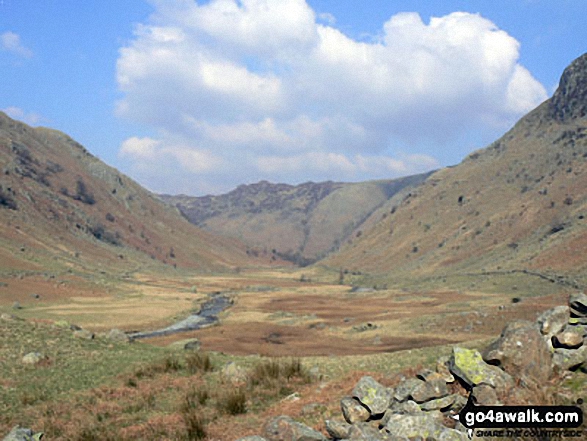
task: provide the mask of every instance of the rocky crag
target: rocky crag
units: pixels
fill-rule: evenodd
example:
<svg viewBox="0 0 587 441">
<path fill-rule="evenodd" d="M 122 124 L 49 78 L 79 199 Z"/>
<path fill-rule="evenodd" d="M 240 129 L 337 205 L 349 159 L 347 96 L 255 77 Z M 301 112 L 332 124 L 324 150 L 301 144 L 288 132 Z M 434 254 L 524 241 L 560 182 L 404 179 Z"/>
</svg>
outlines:
<svg viewBox="0 0 587 441">
<path fill-rule="evenodd" d="M 466 428 L 454 418 L 467 403 L 470 396 L 476 405 L 532 405 L 575 404 L 562 394 L 546 393 L 545 384 L 554 387 L 563 380 L 567 372 L 587 367 L 587 294 L 579 293 L 571 296 L 568 305 L 556 307 L 541 314 L 535 322 L 518 320 L 508 324 L 497 339 L 481 351 L 454 346 L 451 356 L 438 359 L 435 368 L 421 370 L 415 377 L 405 378 L 395 387 L 385 387 L 370 376 L 363 377 L 355 386 L 350 396 L 344 397 L 340 403 L 343 418 L 325 420 L 327 436 L 284 415 L 268 420 L 262 430 L 262 436 L 248 436 L 238 441 L 315 441 L 338 440 L 361 441 L 401 441 L 426 439 L 430 441 L 469 440 Z"/>
</svg>

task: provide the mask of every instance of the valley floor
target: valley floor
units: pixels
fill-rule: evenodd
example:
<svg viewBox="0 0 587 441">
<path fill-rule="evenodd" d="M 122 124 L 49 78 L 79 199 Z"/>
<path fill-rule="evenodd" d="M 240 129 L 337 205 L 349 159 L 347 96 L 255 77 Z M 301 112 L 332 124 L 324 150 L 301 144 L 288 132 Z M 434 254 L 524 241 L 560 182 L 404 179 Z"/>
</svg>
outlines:
<svg viewBox="0 0 587 441">
<path fill-rule="evenodd" d="M 95 439 L 94 435 L 106 433 L 108 439 L 198 439 L 188 434 L 194 409 L 204 409 L 205 429 L 209 439 L 232 439 L 257 432 L 268 416 L 286 413 L 295 416 L 320 429 L 324 419 L 339 412 L 337 402 L 362 374 L 372 374 L 386 384 L 393 384 L 406 369 L 433 364 L 438 356 L 449 353 L 455 342 L 475 347 L 498 335 L 505 323 L 517 318 L 534 320 L 541 311 L 566 302 L 570 289 L 546 282 L 497 278 L 476 285 L 493 289 L 473 290 L 471 280 L 406 286 L 353 289 L 350 284 L 339 284 L 338 273 L 315 268 L 310 270 L 274 269 L 243 270 L 230 274 L 141 274 L 110 279 L 105 273 L 92 278 L 72 273 L 49 274 L 30 271 L 17 274 L 4 273 L 0 279 L 0 311 L 5 317 L 0 322 L 0 435 L 18 423 L 47 433 L 48 439 Z M 233 305 L 219 315 L 219 324 L 205 329 L 138 341 L 131 344 L 108 341 L 103 336 L 88 340 L 75 338 L 67 327 L 70 323 L 98 334 L 115 327 L 127 331 L 156 329 L 186 317 L 213 293 L 221 292 L 231 297 Z M 268 363 L 294 363 L 299 359 L 305 368 L 303 374 L 263 379 L 235 387 L 223 371 L 231 360 L 255 379 Z M 224 403 L 234 398 L 224 396 L 229 389 L 245 393 L 245 414 L 224 409 Z M 23 366 L 22 357 L 29 352 L 41 352 L 46 358 L 37 366 Z M 183 351 L 183 342 L 197 337 L 203 348 L 198 352 Z M 208 395 L 208 404 L 202 407 L 193 403 L 198 394 Z M 201 357 L 209 357 L 212 370 L 203 369 Z"/>
</svg>

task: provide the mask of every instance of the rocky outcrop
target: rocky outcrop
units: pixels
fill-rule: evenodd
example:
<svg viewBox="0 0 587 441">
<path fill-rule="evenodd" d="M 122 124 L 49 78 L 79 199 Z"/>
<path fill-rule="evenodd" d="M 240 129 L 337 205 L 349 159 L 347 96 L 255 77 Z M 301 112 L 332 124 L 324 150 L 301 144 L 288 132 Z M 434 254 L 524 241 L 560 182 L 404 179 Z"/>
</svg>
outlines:
<svg viewBox="0 0 587 441">
<path fill-rule="evenodd" d="M 587 53 L 572 62 L 564 71 L 560 80 L 558 88 L 549 102 L 548 111 L 549 116 L 560 122 L 568 122 L 572 120 L 587 117 Z"/>
</svg>

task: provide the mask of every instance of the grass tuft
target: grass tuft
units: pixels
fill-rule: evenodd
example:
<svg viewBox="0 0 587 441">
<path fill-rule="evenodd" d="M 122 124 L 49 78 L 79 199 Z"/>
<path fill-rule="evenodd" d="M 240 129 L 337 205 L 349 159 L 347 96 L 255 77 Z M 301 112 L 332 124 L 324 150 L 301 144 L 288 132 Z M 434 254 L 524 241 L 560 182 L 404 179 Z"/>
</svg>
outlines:
<svg viewBox="0 0 587 441">
<path fill-rule="evenodd" d="M 231 415 L 237 415 L 246 413 L 247 411 L 246 403 L 247 399 L 245 392 L 241 389 L 237 389 L 228 392 L 222 396 L 218 397 L 217 401 L 216 406 L 219 412 Z"/>
<path fill-rule="evenodd" d="M 208 353 L 194 352 L 186 356 L 187 371 L 193 374 L 200 372 L 208 372 L 213 370 L 213 366 L 210 357 Z"/>
</svg>

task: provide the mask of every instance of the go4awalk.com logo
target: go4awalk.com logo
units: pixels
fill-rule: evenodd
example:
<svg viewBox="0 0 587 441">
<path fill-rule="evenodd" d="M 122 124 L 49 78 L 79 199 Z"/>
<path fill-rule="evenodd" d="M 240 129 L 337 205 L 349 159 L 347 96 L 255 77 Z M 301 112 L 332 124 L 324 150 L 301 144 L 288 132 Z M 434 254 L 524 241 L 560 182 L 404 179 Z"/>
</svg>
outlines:
<svg viewBox="0 0 587 441">
<path fill-rule="evenodd" d="M 466 405 L 455 418 L 468 429 L 469 439 L 474 435 L 481 437 L 533 437 L 546 439 L 567 438 L 575 438 L 582 437 L 583 431 L 579 429 L 583 422 L 583 412 L 578 406 L 476 406 L 471 395 Z"/>
</svg>

